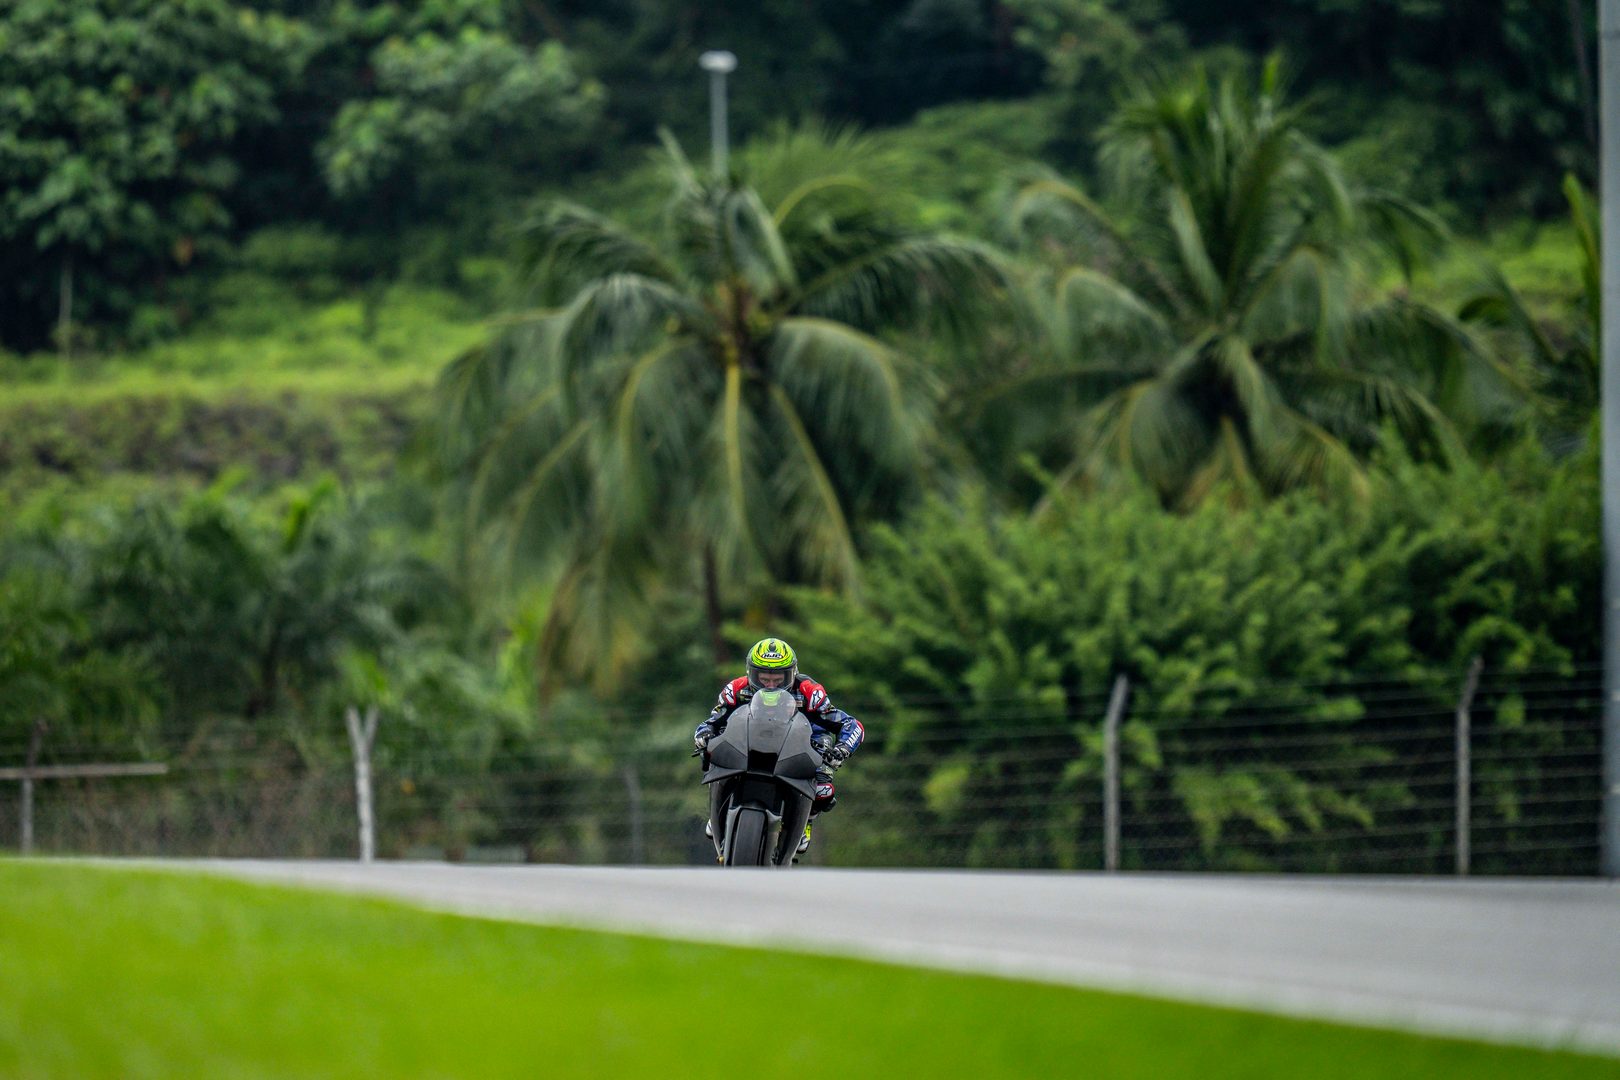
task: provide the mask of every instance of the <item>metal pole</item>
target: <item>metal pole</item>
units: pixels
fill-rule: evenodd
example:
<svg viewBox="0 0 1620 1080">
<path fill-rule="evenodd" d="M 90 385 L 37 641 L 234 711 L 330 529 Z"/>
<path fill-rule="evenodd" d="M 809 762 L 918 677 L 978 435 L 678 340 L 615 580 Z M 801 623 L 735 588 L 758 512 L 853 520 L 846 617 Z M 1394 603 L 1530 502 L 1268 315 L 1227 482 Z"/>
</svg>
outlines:
<svg viewBox="0 0 1620 1080">
<path fill-rule="evenodd" d="M 1112 872 L 1119 869 L 1120 827 L 1120 808 L 1119 727 L 1129 693 L 1129 679 L 1122 672 L 1115 679 L 1106 713 L 1104 727 L 1104 788 L 1105 870 Z"/>
<path fill-rule="evenodd" d="M 377 706 L 368 706 L 363 726 L 357 709 L 351 706 L 345 710 L 345 720 L 355 757 L 355 776 L 361 863 L 373 862 L 375 852 L 370 757 L 377 729 L 379 714 Z"/>
<path fill-rule="evenodd" d="M 723 177 L 726 173 L 728 154 L 726 75 L 721 72 L 713 72 L 711 76 L 711 146 L 713 171 L 717 177 Z"/>
<path fill-rule="evenodd" d="M 1456 712 L 1456 838 L 1455 863 L 1457 876 L 1467 876 L 1470 870 L 1471 846 L 1471 706 L 1483 667 L 1483 657 L 1475 656 L 1470 665 Z"/>
<path fill-rule="evenodd" d="M 43 720 L 36 720 L 31 733 L 30 743 L 21 780 L 20 837 L 20 852 L 24 855 L 31 854 L 33 847 L 33 821 L 34 771 L 47 725 Z"/>
<path fill-rule="evenodd" d="M 1601 108 L 1602 306 L 1601 328 L 1602 372 L 1600 400 L 1602 443 L 1601 479 L 1604 564 L 1604 654 L 1605 690 L 1603 752 L 1604 785 L 1601 866 L 1603 875 L 1620 879 L 1620 0 L 1601 0 L 1600 29 Z"/>
<path fill-rule="evenodd" d="M 31 854 L 33 846 L 33 781 L 31 776 L 25 776 L 21 781 L 20 836 L 20 853 L 25 856 Z"/>
<path fill-rule="evenodd" d="M 627 791 L 630 817 L 629 860 L 632 865 L 640 865 L 645 863 L 645 847 L 641 788 L 637 771 L 634 765 L 628 764 L 621 771 Z"/>
<path fill-rule="evenodd" d="M 710 74 L 711 134 L 712 168 L 717 179 L 723 179 L 726 175 L 728 160 L 727 103 L 726 77 L 735 69 L 737 62 L 735 55 L 726 50 L 712 50 L 702 54 L 699 59 L 700 66 Z"/>
</svg>

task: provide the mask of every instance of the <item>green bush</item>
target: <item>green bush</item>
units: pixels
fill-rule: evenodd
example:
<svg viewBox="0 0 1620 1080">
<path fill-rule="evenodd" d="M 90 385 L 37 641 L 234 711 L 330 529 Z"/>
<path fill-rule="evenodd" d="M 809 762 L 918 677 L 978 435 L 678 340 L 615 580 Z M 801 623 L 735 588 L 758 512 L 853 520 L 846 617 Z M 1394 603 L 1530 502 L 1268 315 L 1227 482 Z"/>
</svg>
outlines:
<svg viewBox="0 0 1620 1080">
<path fill-rule="evenodd" d="M 1447 729 L 1432 746 L 1381 703 L 1393 698 L 1444 717 L 1471 656 L 1481 656 L 1500 691 L 1482 701 L 1478 722 L 1484 739 L 1519 725 L 1539 703 L 1513 691 L 1513 679 L 1548 672 L 1568 676 L 1595 660 L 1599 569 L 1596 465 L 1590 456 L 1558 467 L 1526 448 L 1497 472 L 1468 466 L 1451 473 L 1405 462 L 1393 462 L 1366 505 L 1344 509 L 1302 496 L 1239 511 L 1214 502 L 1185 517 L 1167 513 L 1141 493 L 1104 492 L 1059 502 L 1042 518 L 1005 516 L 982 494 L 931 502 L 903 527 L 877 531 L 861 601 L 800 592 L 793 641 L 853 708 L 872 711 L 873 748 L 862 761 L 879 818 L 894 806 L 927 807 L 920 834 L 963 837 L 969 862 L 1002 865 L 1095 865 L 1096 844 L 1078 829 L 1102 772 L 1100 723 L 1112 679 L 1124 673 L 1133 687 L 1122 738 L 1127 817 L 1150 822 L 1129 859 L 1138 866 L 1342 869 L 1352 847 L 1361 868 L 1440 869 L 1450 808 L 1429 806 L 1422 792 L 1449 775 Z M 1565 765 L 1595 758 L 1596 746 L 1573 728 L 1551 724 L 1524 732 L 1521 758 L 1493 763 L 1489 783 L 1504 829 L 1518 806 L 1571 786 L 1542 772 L 1534 752 L 1563 753 Z M 1281 753 L 1264 739 L 1227 737 L 1214 755 L 1209 733 L 1259 715 L 1272 737 L 1311 739 L 1309 757 Z M 893 859 L 883 837 L 855 832 L 849 858 Z M 1401 850 L 1377 836 L 1399 828 Z M 1576 853 L 1560 868 L 1589 872 Z"/>
</svg>

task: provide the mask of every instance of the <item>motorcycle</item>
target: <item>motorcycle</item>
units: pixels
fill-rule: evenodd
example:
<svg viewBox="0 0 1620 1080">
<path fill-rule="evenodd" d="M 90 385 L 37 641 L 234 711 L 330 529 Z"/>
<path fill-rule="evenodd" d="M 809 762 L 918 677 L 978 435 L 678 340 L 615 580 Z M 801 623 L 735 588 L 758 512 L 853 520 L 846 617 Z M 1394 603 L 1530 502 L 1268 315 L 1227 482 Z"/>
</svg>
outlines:
<svg viewBox="0 0 1620 1080">
<path fill-rule="evenodd" d="M 794 695 L 786 690 L 760 690 L 730 716 L 725 730 L 709 740 L 703 783 L 709 786 L 713 840 L 719 862 L 729 866 L 791 867 L 815 797 L 815 772 L 821 761 L 808 717 L 798 709 Z"/>
</svg>

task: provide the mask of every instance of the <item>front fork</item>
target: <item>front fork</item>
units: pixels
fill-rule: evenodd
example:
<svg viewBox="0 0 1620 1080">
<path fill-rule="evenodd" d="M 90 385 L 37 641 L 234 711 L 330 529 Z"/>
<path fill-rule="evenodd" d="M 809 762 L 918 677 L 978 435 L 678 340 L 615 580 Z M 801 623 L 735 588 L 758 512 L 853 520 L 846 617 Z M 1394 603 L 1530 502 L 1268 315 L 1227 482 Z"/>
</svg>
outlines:
<svg viewBox="0 0 1620 1080">
<path fill-rule="evenodd" d="M 741 804 L 733 803 L 726 808 L 727 791 L 731 786 L 728 780 L 710 785 L 709 821 L 715 825 L 712 841 L 717 857 L 723 857 L 726 838 L 732 834 Z M 805 800 L 805 820 L 796 820 L 796 828 L 784 824 L 784 816 L 766 808 L 768 830 L 780 837 L 782 833 L 775 830 L 788 829 L 792 832 L 791 843 L 786 849 L 789 855 L 796 846 L 800 835 L 809 816 L 813 800 Z"/>
</svg>

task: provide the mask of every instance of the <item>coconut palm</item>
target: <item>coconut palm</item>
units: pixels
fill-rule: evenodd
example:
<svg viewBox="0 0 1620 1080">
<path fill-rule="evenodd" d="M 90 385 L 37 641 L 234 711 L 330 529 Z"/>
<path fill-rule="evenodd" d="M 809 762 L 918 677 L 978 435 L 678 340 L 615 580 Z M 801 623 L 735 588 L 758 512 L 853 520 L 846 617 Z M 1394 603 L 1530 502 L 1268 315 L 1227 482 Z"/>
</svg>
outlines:
<svg viewBox="0 0 1620 1080">
<path fill-rule="evenodd" d="M 634 661 L 646 643 L 630 629 L 651 622 L 670 582 L 698 582 L 718 654 L 722 619 L 740 603 L 769 599 L 768 583 L 815 582 L 850 587 L 857 579 L 856 531 L 860 520 L 892 510 L 919 464 L 931 395 L 925 371 L 879 334 L 904 325 L 959 330 L 1003 280 L 996 257 L 985 245 L 907 230 L 884 208 L 882 192 L 841 167 L 863 155 L 867 145 L 852 136 L 819 136 L 819 154 L 810 155 L 801 132 L 743 163 L 766 180 L 762 188 L 700 177 L 666 139 L 673 192 L 664 236 L 650 240 L 576 204 L 551 203 L 526 226 L 522 241 L 538 307 L 511 317 L 489 343 L 455 362 L 445 375 L 446 424 L 471 532 L 468 547 L 485 567 L 539 566 L 550 573 L 552 614 L 541 650 L 566 669 L 606 678 Z"/>
<path fill-rule="evenodd" d="M 1483 263 L 1484 288 L 1462 308 L 1463 319 L 1501 333 L 1528 358 L 1528 377 L 1537 390 L 1543 427 L 1555 449 L 1570 450 L 1586 440 L 1599 403 L 1601 380 L 1598 352 L 1601 335 L 1601 221 L 1596 203 L 1574 175 L 1566 175 L 1563 186 L 1580 254 L 1580 292 L 1572 298 L 1566 318 L 1556 319 L 1537 314 L 1500 269 Z"/>
<path fill-rule="evenodd" d="M 1104 132 L 1103 155 L 1120 197 L 1108 210 L 1076 187 L 1048 174 L 1023 185 L 1010 207 L 1012 230 L 1053 268 L 1043 290 L 1048 313 L 1046 359 L 1026 363 L 981 389 L 980 405 L 1035 389 L 1045 401 L 1065 401 L 1054 388 L 1063 386 L 1081 410 L 1063 419 L 1070 459 L 1064 478 L 1095 477 L 1123 469 L 1144 476 L 1170 505 L 1194 504 L 1221 483 L 1259 496 L 1299 486 L 1359 490 L 1365 483 L 1361 461 L 1389 427 L 1422 453 L 1456 452 L 1460 421 L 1498 401 L 1504 372 L 1458 321 L 1400 290 L 1380 295 L 1369 285 L 1373 239 L 1383 240 L 1408 269 L 1422 242 L 1441 231 L 1431 217 L 1391 196 L 1355 192 L 1327 153 L 1301 133 L 1299 109 L 1281 103 L 1274 60 L 1252 92 L 1237 78 L 1212 79 L 1200 69 L 1190 82 L 1144 93 L 1124 104 Z"/>
</svg>

